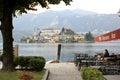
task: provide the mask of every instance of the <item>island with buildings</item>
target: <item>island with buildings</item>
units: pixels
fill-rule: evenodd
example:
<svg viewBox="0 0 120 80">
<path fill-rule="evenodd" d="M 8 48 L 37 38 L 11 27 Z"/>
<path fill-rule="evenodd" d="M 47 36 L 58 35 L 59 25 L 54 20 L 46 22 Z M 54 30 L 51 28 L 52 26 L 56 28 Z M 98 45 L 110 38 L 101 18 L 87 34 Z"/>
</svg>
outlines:
<svg viewBox="0 0 120 80">
<path fill-rule="evenodd" d="M 73 31 L 72 29 L 62 28 L 61 30 L 56 28 L 45 28 L 40 31 L 39 32 L 39 33 L 34 32 L 33 34 L 23 36 L 21 39 L 21 42 L 32 43 L 72 43 L 83 42 L 92 41 L 93 43 L 93 37 L 91 33 L 89 32 L 85 34 L 81 33 L 81 34 L 78 33 Z"/>
</svg>

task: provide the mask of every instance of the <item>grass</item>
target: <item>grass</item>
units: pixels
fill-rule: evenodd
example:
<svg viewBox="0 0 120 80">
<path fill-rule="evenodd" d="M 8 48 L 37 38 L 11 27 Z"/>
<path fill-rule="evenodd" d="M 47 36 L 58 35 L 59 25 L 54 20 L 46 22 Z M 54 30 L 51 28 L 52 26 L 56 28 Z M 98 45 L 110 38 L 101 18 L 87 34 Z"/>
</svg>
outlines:
<svg viewBox="0 0 120 80">
<path fill-rule="evenodd" d="M 0 72 L 0 80 L 23 80 L 19 78 L 22 76 L 20 75 L 24 75 L 22 74 L 26 73 L 34 78 L 32 79 L 35 80 L 42 80 L 43 77 L 45 73 L 45 70 L 44 70 L 40 72 L 28 71 L 20 71 L 10 72 L 6 73 L 8 72 Z"/>
</svg>

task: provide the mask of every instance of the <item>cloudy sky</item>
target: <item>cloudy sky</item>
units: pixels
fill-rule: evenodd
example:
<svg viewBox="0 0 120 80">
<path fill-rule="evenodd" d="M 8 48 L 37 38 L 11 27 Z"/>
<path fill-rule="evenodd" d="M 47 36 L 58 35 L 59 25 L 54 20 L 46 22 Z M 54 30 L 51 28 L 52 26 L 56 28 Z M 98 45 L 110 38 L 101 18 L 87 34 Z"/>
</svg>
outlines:
<svg viewBox="0 0 120 80">
<path fill-rule="evenodd" d="M 50 8 L 49 10 L 60 10 L 71 9 L 69 10 L 77 9 L 81 9 L 95 12 L 100 13 L 107 13 L 108 14 L 113 13 L 117 13 L 120 8 L 120 0 L 73 0 L 73 3 L 72 1 L 71 6 L 65 6 L 65 5 L 62 1 L 61 4 L 57 5 L 50 5 L 49 4 Z M 34 13 L 41 13 L 39 12 L 49 11 L 47 10 L 40 7 L 38 7 L 38 11 Z"/>
</svg>

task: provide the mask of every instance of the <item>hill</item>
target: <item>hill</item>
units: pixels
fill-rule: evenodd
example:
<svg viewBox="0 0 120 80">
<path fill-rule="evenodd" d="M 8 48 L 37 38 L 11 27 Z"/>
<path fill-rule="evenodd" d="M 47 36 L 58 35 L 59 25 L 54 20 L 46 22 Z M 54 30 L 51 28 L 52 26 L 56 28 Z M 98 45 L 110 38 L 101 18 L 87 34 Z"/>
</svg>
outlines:
<svg viewBox="0 0 120 80">
<path fill-rule="evenodd" d="M 91 31 L 95 29 L 102 30 L 100 29 L 105 30 L 113 30 L 120 27 L 120 19 L 117 14 L 99 14 L 92 12 L 81 10 L 66 10 L 62 11 L 49 11 L 38 14 L 25 14 L 16 18 L 14 18 L 14 26 L 16 30 L 33 30 L 34 27 L 38 27 L 40 29 L 52 27 L 58 28 L 62 28 L 65 27 L 70 28 L 78 32 Z"/>
<path fill-rule="evenodd" d="M 87 11 L 81 10 L 75 9 L 77 10 L 72 10 L 56 11 L 48 11 L 38 14 L 24 14 L 21 16 L 16 17 L 18 18 L 14 18 L 13 22 L 14 28 L 14 32 L 15 40 L 17 39 L 18 41 L 21 37 L 21 36 L 33 33 L 33 29 L 36 27 L 39 28 L 39 31 L 44 28 L 57 28 L 62 29 L 63 27 L 72 29 L 73 30 L 76 32 L 86 32 L 91 31 L 91 32 L 95 30 L 98 32 L 101 31 L 111 31 L 115 29 L 120 28 L 120 16 L 119 18 L 117 14 L 98 14 L 94 12 Z"/>
</svg>

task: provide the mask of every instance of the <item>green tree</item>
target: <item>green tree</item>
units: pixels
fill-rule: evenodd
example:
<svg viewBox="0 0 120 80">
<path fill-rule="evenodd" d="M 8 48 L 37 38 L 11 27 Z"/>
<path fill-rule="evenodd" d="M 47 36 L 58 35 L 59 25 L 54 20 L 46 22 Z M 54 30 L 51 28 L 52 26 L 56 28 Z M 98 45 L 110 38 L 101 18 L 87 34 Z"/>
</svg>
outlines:
<svg viewBox="0 0 120 80">
<path fill-rule="evenodd" d="M 1 24 L 0 25 L 0 29 L 2 34 L 3 42 L 3 66 L 2 70 L 8 72 L 14 71 L 13 58 L 13 39 L 14 41 L 13 36 L 13 25 L 12 20 L 13 22 L 13 16 L 16 16 L 16 13 L 22 14 L 23 13 L 27 13 L 28 10 L 37 10 L 34 7 L 40 4 L 42 6 L 40 7 L 47 8 L 48 8 L 48 5 L 51 4 L 58 4 L 62 1 L 67 5 L 69 5 L 72 0 L 0 0 L 0 20 Z"/>
<path fill-rule="evenodd" d="M 76 35 L 76 34 L 73 30 L 69 29 L 67 29 L 63 27 L 60 33 L 60 35 L 64 35 L 62 34 L 69 35 Z"/>
<path fill-rule="evenodd" d="M 89 32 L 85 34 L 85 39 L 86 41 L 90 41 L 93 42 L 94 40 L 94 38 L 92 34 L 90 33 L 92 32 Z"/>
</svg>

